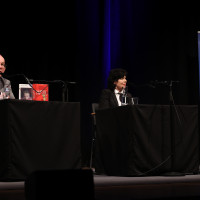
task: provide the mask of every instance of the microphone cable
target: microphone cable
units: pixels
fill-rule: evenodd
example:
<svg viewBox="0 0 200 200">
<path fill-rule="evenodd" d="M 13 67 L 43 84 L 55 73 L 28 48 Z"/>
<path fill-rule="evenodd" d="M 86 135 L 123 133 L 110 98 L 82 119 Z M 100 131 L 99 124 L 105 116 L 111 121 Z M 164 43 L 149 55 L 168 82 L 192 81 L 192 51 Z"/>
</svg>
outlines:
<svg viewBox="0 0 200 200">
<path fill-rule="evenodd" d="M 174 145 L 174 147 L 174 148 L 170 155 L 162 162 L 156 166 L 145 172 L 139 174 L 136 176 L 143 176 L 147 175 L 152 172 L 153 172 L 157 169 L 158 169 L 166 163 L 169 159 L 173 157 L 174 153 L 176 152 L 176 148 L 181 144 L 182 138 L 182 136 L 180 140 L 177 144 L 176 142 L 175 145 L 173 143 L 170 145 Z M 176 82 L 175 81 L 174 81 L 170 81 L 169 88 L 170 86 L 169 96 L 170 102 L 169 107 L 170 105 L 170 113 L 172 112 L 171 107 L 172 106 L 173 106 L 176 114 L 176 116 L 178 120 L 179 127 L 181 132 L 183 132 L 183 126 L 178 112 L 177 107 L 175 103 L 172 91 L 172 82 Z M 182 175 L 184 174 L 177 172 L 175 172 L 175 174 L 178 173 Z M 177 82 L 178 82 L 177 80 L 176 83 Z M 173 160 L 172 161 L 173 163 Z"/>
</svg>

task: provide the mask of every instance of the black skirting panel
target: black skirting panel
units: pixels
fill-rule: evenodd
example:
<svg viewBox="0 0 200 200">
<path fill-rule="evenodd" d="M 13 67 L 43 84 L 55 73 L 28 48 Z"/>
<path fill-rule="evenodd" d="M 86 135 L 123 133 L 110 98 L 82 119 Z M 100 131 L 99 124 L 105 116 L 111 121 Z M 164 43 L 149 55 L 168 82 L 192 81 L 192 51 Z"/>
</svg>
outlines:
<svg viewBox="0 0 200 200">
<path fill-rule="evenodd" d="M 23 180 L 31 173 L 36 170 L 77 169 L 81 167 L 81 156 L 80 133 L 80 103 L 60 102 L 49 102 L 10 100 L 1 100 L 0 105 L 1 112 L 0 119 L 1 123 L 0 140 L 0 180 Z"/>
<path fill-rule="evenodd" d="M 97 129 L 95 155 L 95 169 L 98 174 L 104 174 L 116 176 L 138 176 L 161 175 L 172 175 L 195 174 L 199 172 L 199 143 L 198 120 L 198 106 L 194 105 L 179 105 L 175 106 L 165 105 L 135 105 L 131 106 L 124 106 L 111 109 L 99 110 L 96 113 L 96 127 Z"/>
</svg>

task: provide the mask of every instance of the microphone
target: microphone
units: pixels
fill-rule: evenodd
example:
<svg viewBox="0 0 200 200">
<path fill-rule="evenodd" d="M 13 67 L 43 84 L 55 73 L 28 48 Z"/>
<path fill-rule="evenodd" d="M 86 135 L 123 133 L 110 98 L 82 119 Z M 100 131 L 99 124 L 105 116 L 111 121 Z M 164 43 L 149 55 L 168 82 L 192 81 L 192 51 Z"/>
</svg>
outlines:
<svg viewBox="0 0 200 200">
<path fill-rule="evenodd" d="M 163 81 L 153 80 L 155 81 L 150 81 L 150 84 L 157 85 L 167 85 L 168 83 L 168 81 Z"/>
<path fill-rule="evenodd" d="M 66 83 L 71 84 L 76 84 L 76 82 L 72 82 L 66 81 Z"/>
<path fill-rule="evenodd" d="M 128 89 L 129 88 L 125 87 L 126 88 L 122 87 L 122 91 L 121 89 L 123 95 L 127 95 L 128 91 Z"/>
<path fill-rule="evenodd" d="M 14 77 L 21 76 L 25 79 L 28 84 L 32 87 L 32 84 L 31 84 L 29 79 L 23 74 L 10 74 L 12 75 L 8 75 L 4 76 L 4 77 L 9 79 Z"/>
<path fill-rule="evenodd" d="M 6 78 L 10 78 L 18 76 L 26 76 L 23 74 L 16 74 L 6 75 L 4 74 L 5 79 Z"/>
<path fill-rule="evenodd" d="M 22 76 L 31 87 L 33 82 L 48 83 L 46 84 L 51 83 L 62 83 L 64 87 L 66 84 L 75 84 L 78 82 L 74 82 L 59 80 L 55 80 L 51 81 L 45 80 L 36 80 L 27 78 L 24 74 L 14 74 L 10 75 L 6 75 L 5 78 L 10 78 L 18 76 Z M 1 71 L 0 74 L 2 74 Z"/>
<path fill-rule="evenodd" d="M 23 75 L 27 83 L 32 87 L 32 85 L 29 79 L 24 75 Z"/>
<path fill-rule="evenodd" d="M 55 80 L 52 82 L 64 82 L 68 84 L 76 84 L 76 82 L 65 81 L 61 80 Z"/>
<path fill-rule="evenodd" d="M 129 85 L 134 88 L 146 88 L 147 87 L 155 89 L 155 87 L 152 83 L 148 84 L 150 83 L 146 84 L 136 85 L 136 84 L 132 82 L 128 82 L 128 86 Z"/>
<path fill-rule="evenodd" d="M 178 83 L 181 81 L 172 81 L 174 80 L 167 81 L 163 81 L 153 80 L 155 81 L 150 81 L 150 85 L 151 84 L 155 86 L 160 85 L 168 86 L 172 86 L 173 83 Z"/>
</svg>

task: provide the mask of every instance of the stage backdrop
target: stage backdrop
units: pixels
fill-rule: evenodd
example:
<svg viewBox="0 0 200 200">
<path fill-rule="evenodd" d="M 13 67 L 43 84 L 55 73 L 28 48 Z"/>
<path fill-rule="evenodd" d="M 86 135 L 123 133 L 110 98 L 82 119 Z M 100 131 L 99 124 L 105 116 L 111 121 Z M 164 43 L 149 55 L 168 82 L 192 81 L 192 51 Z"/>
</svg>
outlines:
<svg viewBox="0 0 200 200">
<path fill-rule="evenodd" d="M 24 74 L 29 78 L 43 80 L 57 80 L 74 81 L 78 83 L 74 86 L 69 85 L 69 101 L 80 101 L 81 105 L 82 135 L 83 150 L 84 154 L 88 155 L 89 147 L 88 141 L 91 141 L 91 120 L 90 116 L 91 108 L 91 102 L 97 102 L 102 88 L 106 87 L 106 80 L 109 69 L 117 67 L 122 67 L 128 70 L 128 83 L 130 92 L 135 96 L 140 96 L 140 103 L 154 103 L 154 98 L 163 96 L 162 102 L 167 103 L 168 86 L 156 92 L 153 87 L 148 87 L 147 84 L 155 80 L 163 81 L 168 80 L 180 81 L 178 84 L 173 84 L 173 93 L 176 104 L 198 104 L 198 74 L 197 31 L 200 30 L 200 17 L 199 6 L 197 2 L 163 2 L 155 0 L 150 1 L 146 0 L 136 1 L 138 0 L 75 0 L 67 3 L 67 7 L 64 3 L 57 4 L 49 2 L 45 5 L 29 3 L 25 5 L 18 2 L 12 4 L 13 10 L 10 5 L 2 10 L 1 21 L 3 29 L 0 34 L 1 38 L 1 48 L 7 49 L 7 74 Z M 50 91 L 54 90 L 52 100 L 61 100 L 61 92 L 62 90 L 60 85 L 55 85 L 50 87 Z M 18 92 L 17 85 L 18 80 L 12 78 L 16 96 Z M 25 81 L 23 78 L 19 82 Z"/>
</svg>

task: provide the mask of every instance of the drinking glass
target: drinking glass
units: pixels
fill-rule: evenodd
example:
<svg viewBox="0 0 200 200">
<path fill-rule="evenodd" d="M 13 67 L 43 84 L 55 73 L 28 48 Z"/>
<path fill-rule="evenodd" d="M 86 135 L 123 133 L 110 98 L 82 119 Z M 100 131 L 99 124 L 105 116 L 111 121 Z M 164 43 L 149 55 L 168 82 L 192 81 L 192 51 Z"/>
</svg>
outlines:
<svg viewBox="0 0 200 200">
<path fill-rule="evenodd" d="M 138 103 L 139 98 L 137 97 L 132 97 L 131 100 L 130 104 L 133 105 L 137 105 Z"/>
</svg>

